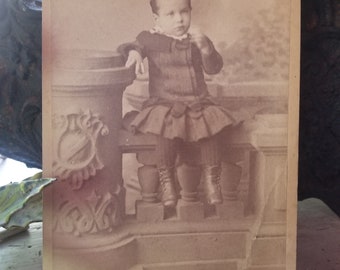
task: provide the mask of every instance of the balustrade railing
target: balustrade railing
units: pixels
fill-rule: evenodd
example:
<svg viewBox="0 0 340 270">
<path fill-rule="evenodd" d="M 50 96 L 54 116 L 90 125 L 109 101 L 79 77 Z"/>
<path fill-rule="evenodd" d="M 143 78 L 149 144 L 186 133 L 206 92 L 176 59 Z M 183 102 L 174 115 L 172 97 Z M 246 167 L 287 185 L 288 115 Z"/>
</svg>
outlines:
<svg viewBox="0 0 340 270">
<path fill-rule="evenodd" d="M 226 106 L 240 107 L 243 101 L 248 111 L 249 119 L 224 135 L 221 183 L 224 203 L 215 207 L 205 204 L 200 186 L 199 154 L 191 163 L 177 166 L 177 176 L 180 199 L 174 212 L 168 212 L 159 201 L 159 182 L 154 152 L 155 142 L 153 135 L 133 134 L 125 128 L 134 114 L 129 114 L 122 120 L 122 96 L 125 89 L 135 78 L 133 70 L 124 67 L 121 56 L 111 52 L 74 51 L 58 55 L 54 66 L 52 86 L 52 127 L 50 142 L 53 149 L 52 175 L 59 179 L 49 192 L 52 196 L 44 200 L 53 208 L 46 208 L 53 220 L 48 222 L 45 229 L 52 231 L 55 269 L 73 269 L 91 270 L 101 264 L 101 269 L 131 269 L 136 265 L 144 265 L 162 263 L 185 263 L 187 269 L 194 269 L 198 265 L 211 265 L 210 269 L 221 269 L 213 267 L 231 267 L 226 269 L 244 269 L 256 261 L 256 247 L 254 240 L 259 232 L 263 232 L 263 221 L 272 224 L 284 224 L 284 201 L 284 189 L 277 187 L 286 183 L 283 176 L 287 146 L 287 124 L 284 101 L 286 97 L 279 91 L 275 93 L 262 90 L 265 86 L 257 85 L 261 93 L 249 91 L 249 86 L 240 85 L 236 92 L 237 86 L 223 86 L 210 83 L 212 93 L 222 96 Z M 138 161 L 141 165 L 138 169 L 138 179 L 141 189 L 141 200 L 136 200 L 136 216 L 126 216 L 125 207 L 127 198 L 122 173 L 122 157 L 123 153 L 135 153 Z M 176 259 L 168 254 L 167 248 L 178 251 Z M 274 213 L 274 219 L 266 221 L 267 213 Z M 168 246 L 163 251 L 162 245 Z M 154 248 L 149 245 L 152 241 Z"/>
</svg>

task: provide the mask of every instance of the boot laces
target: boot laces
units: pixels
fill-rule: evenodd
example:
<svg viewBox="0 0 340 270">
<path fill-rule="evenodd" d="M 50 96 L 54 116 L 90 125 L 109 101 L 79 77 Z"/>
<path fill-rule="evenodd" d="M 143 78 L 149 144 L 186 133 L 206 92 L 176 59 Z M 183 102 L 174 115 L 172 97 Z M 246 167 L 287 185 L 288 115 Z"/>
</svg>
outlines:
<svg viewBox="0 0 340 270">
<path fill-rule="evenodd" d="M 163 192 L 167 192 L 167 191 L 172 189 L 172 185 L 171 181 L 170 176 L 166 170 L 160 170 L 159 172 L 160 176 L 160 180 L 161 186 Z"/>
</svg>

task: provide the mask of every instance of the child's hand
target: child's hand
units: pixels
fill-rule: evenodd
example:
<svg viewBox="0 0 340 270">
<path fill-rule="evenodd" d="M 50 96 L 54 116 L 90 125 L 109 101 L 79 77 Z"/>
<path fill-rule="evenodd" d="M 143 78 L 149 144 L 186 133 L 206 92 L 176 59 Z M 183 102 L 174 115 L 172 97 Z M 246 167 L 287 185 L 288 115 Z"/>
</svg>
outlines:
<svg viewBox="0 0 340 270">
<path fill-rule="evenodd" d="M 142 57 L 138 51 L 134 50 L 130 50 L 129 53 L 128 58 L 126 62 L 125 66 L 129 68 L 130 67 L 134 65 L 135 65 L 135 74 L 137 75 L 142 74 L 146 71 L 145 70 Z"/>
<path fill-rule="evenodd" d="M 200 50 L 202 54 L 206 54 L 207 55 L 212 53 L 212 49 L 208 39 L 200 30 L 196 29 L 194 29 L 194 30 L 190 32 L 191 36 L 191 42 L 195 44 Z"/>
</svg>

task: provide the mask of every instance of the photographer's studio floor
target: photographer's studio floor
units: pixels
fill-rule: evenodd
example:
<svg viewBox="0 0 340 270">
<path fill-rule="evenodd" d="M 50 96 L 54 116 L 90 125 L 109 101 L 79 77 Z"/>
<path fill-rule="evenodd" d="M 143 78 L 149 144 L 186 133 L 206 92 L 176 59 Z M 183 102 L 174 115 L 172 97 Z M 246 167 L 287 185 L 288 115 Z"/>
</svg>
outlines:
<svg viewBox="0 0 340 270">
<path fill-rule="evenodd" d="M 315 199 L 309 199 L 299 203 L 298 228 L 298 243 L 297 270 L 340 270 L 340 220 L 322 201 Z M 0 270 L 37 270 L 42 269 L 42 223 L 36 223 L 31 225 L 29 231 L 10 238 L 0 243 Z"/>
</svg>

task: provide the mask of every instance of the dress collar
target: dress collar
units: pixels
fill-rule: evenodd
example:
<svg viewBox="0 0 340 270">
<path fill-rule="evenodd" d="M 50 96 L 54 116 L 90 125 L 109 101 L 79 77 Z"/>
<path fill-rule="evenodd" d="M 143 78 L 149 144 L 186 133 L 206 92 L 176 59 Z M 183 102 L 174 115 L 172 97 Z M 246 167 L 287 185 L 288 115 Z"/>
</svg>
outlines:
<svg viewBox="0 0 340 270">
<path fill-rule="evenodd" d="M 155 33 L 164 35 L 168 37 L 173 38 L 173 39 L 181 41 L 188 38 L 189 36 L 190 38 L 190 36 L 189 32 L 188 32 L 183 35 L 179 36 L 169 35 L 165 33 L 164 33 L 163 29 L 159 26 L 155 25 L 157 26 L 155 26 L 149 30 L 151 32 L 149 33 L 155 34 Z"/>
</svg>

